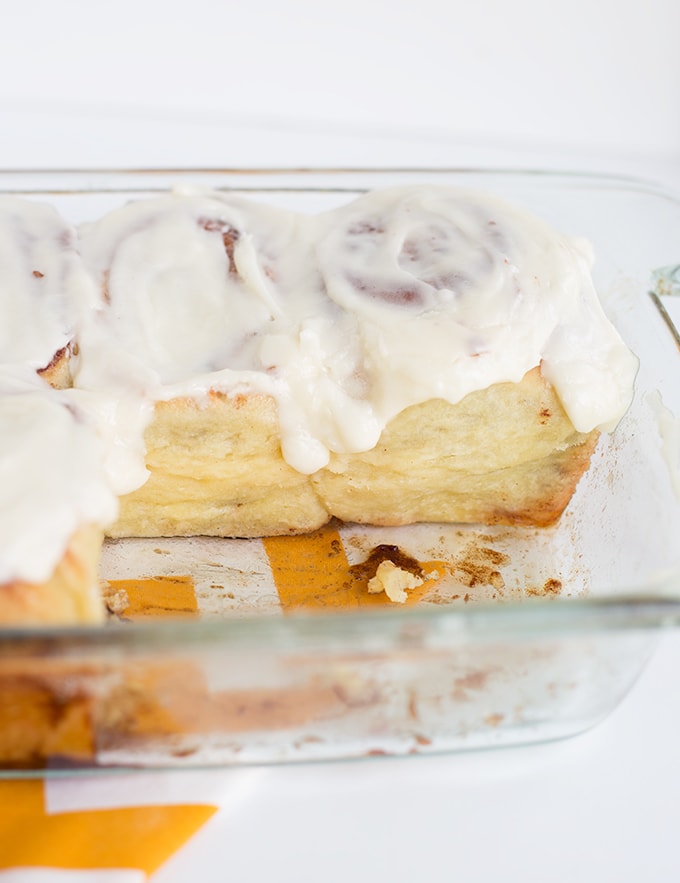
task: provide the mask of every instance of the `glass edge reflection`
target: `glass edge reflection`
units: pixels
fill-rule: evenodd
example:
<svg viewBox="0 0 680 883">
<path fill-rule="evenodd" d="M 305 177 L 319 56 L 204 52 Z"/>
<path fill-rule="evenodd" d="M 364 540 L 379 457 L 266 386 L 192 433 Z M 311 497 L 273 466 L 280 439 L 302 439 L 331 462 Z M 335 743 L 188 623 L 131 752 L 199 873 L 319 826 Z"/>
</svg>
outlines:
<svg viewBox="0 0 680 883">
<path fill-rule="evenodd" d="M 0 659 L 8 655 L 42 655 L 82 649 L 110 650 L 125 649 L 156 650 L 171 647 L 176 653 L 188 648 L 249 647 L 269 652 L 276 650 L 300 650 L 313 646 L 335 651 L 377 646 L 416 645 L 435 639 L 447 642 L 455 638 L 477 641 L 634 630 L 655 630 L 680 626 L 680 579 L 679 575 L 674 594 L 612 596 L 594 599 L 535 599 L 518 603 L 478 605 L 464 610 L 423 608 L 404 610 L 364 611 L 324 614 L 301 613 L 284 616 L 255 617 L 247 619 L 190 621 L 178 619 L 162 622 L 90 627 L 5 629 L 0 634 Z"/>
</svg>

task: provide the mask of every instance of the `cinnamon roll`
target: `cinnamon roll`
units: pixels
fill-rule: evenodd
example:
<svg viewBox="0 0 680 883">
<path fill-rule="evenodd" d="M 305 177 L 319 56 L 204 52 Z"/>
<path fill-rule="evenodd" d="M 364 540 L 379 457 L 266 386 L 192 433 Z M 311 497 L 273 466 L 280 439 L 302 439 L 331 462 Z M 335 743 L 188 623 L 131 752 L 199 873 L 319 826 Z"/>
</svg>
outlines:
<svg viewBox="0 0 680 883">
<path fill-rule="evenodd" d="M 636 362 L 603 312 L 590 274 L 593 256 L 587 241 L 560 234 L 531 213 L 486 194 L 432 186 L 415 186 L 371 192 L 333 213 L 317 247 L 319 266 L 328 296 L 357 319 L 364 371 L 370 382 L 369 397 L 383 424 L 408 406 L 439 397 L 454 404 L 468 394 L 501 382 L 519 382 L 529 370 L 539 366 L 565 407 L 577 431 L 587 433 L 595 429 L 611 429 L 629 405 Z"/>
<path fill-rule="evenodd" d="M 559 518 L 587 465 L 600 430 L 612 429 L 630 402 L 636 363 L 603 313 L 590 276 L 591 254 L 585 241 L 561 235 L 533 215 L 484 194 L 462 192 L 434 186 L 403 188 L 370 193 L 331 215 L 316 248 L 320 272 L 329 298 L 355 318 L 366 397 L 382 431 L 370 450 L 334 451 L 327 466 L 314 476 L 313 483 L 328 510 L 341 519 L 383 524 L 403 524 L 418 521 L 549 524 Z"/>
<path fill-rule="evenodd" d="M 70 390 L 53 390 L 30 370 L 0 367 L 0 532 L 3 538 L 0 559 L 0 624 L 21 624 L 97 622 L 103 619 L 103 607 L 98 588 L 98 562 L 105 527 L 116 518 L 117 500 L 105 477 L 102 461 L 102 444 L 79 397 Z"/>
<path fill-rule="evenodd" d="M 310 293 L 299 282 L 306 274 L 304 237 L 298 233 L 303 220 L 296 215 L 220 194 L 175 193 L 156 199 L 131 203 L 81 230 L 81 249 L 86 266 L 100 284 L 101 302 L 82 338 L 74 369 L 74 386 L 125 404 L 125 420 L 113 422 L 120 449 L 131 453 L 114 479 L 122 494 L 119 520 L 111 530 L 113 536 L 197 535 L 251 536 L 311 530 L 328 519 L 305 473 L 283 459 L 279 415 L 296 409 L 285 383 L 263 353 L 264 340 L 293 339 L 297 315 L 315 307 L 299 303 Z M 131 419 L 135 426 L 143 426 L 144 463 L 141 467 L 125 434 Z"/>
<path fill-rule="evenodd" d="M 8 195 L 0 196 L 0 286 L 0 364 L 28 365 L 56 386 L 69 386 L 68 362 L 72 344 L 85 316 L 94 304 L 96 293 L 92 279 L 84 270 L 77 248 L 76 230 L 61 217 L 51 205 Z"/>
</svg>

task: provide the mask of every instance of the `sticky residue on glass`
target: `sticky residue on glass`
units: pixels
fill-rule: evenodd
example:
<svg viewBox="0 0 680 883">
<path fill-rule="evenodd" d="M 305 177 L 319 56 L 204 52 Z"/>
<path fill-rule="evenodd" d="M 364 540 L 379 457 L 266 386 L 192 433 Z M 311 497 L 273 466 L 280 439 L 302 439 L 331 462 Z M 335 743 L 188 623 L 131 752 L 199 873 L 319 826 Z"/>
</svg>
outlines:
<svg viewBox="0 0 680 883">
<path fill-rule="evenodd" d="M 672 486 L 677 498 L 680 499 L 680 419 L 664 404 L 661 394 L 657 389 L 646 395 L 646 400 L 656 419 L 661 445 L 662 455 L 668 467 Z"/>
</svg>

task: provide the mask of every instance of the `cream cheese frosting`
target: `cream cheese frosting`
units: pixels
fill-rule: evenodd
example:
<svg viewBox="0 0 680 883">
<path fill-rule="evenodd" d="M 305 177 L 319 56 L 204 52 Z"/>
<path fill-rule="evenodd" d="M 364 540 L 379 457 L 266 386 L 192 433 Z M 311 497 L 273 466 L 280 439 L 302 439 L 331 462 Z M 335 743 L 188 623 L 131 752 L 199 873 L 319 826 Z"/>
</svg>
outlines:
<svg viewBox="0 0 680 883">
<path fill-rule="evenodd" d="M 211 389 L 233 394 L 260 392 L 276 398 L 283 456 L 299 472 L 310 474 L 326 465 L 331 453 L 371 450 L 387 423 L 405 407 L 439 397 L 455 403 L 471 392 L 503 381 L 518 381 L 537 364 L 554 387 L 577 431 L 611 430 L 630 405 L 637 362 L 602 311 L 591 277 L 592 253 L 586 241 L 561 234 L 533 215 L 487 194 L 421 185 L 371 192 L 331 211 L 309 216 L 222 193 L 183 190 L 131 203 L 79 229 L 77 241 L 51 212 L 31 208 L 23 212 L 0 200 L 0 220 L 16 212 L 16 239 L 0 233 L 0 254 L 9 253 L 9 275 L 0 282 L 0 310 L 11 319 L 0 333 L 0 361 L 40 367 L 76 335 L 77 343 L 70 364 L 74 388 L 63 395 L 88 415 L 93 448 L 81 458 L 88 473 L 64 471 L 64 483 L 50 479 L 53 492 L 70 500 L 79 481 L 96 483 L 100 510 L 79 499 L 64 523 L 89 515 L 105 521 L 108 495 L 130 492 L 145 481 L 143 434 L 156 402 L 184 395 L 201 400 Z M 37 421 L 55 414 L 53 445 L 62 447 L 80 423 L 53 398 L 33 392 L 18 397 L 2 388 L 0 398 L 8 414 L 34 400 Z M 13 551 L 0 553 L 0 583 L 25 555 L 16 530 Z M 36 303 L 48 302 L 45 327 L 36 328 Z M 16 433 L 7 433 L 5 457 L 16 447 Z M 41 287 L 48 275 L 55 287 L 45 294 Z M 45 571 L 44 560 L 30 571 Z"/>
<path fill-rule="evenodd" d="M 372 392 L 371 399 L 382 425 L 408 405 L 438 397 L 455 403 L 474 390 L 505 381 L 517 381 L 537 364 L 556 390 L 576 430 L 612 429 L 630 404 L 637 362 L 604 314 L 591 278 L 593 254 L 587 241 L 559 234 L 537 217 L 488 195 L 423 186 L 372 192 L 336 213 L 318 247 L 319 263 L 328 296 L 357 318 Z"/>
<path fill-rule="evenodd" d="M 0 585 L 16 580 L 37 583 L 47 580 L 62 556 L 70 539 L 83 524 L 107 526 L 117 517 L 118 499 L 105 478 L 102 459 L 103 445 L 91 426 L 90 418 L 78 401 L 77 391 L 54 391 L 36 375 L 27 370 L 0 368 L 0 534 L 2 541 L 0 556 Z"/>
<path fill-rule="evenodd" d="M 277 264 L 287 253 L 295 216 L 236 199 L 227 200 L 216 194 L 192 194 L 180 192 L 130 204 L 80 229 L 80 247 L 85 266 L 102 287 L 104 300 L 83 340 L 85 352 L 80 362 L 81 380 L 90 369 L 97 387 L 107 382 L 97 348 L 106 346 L 106 361 L 125 362 L 126 382 L 153 389 L 226 367 L 251 368 L 255 360 L 248 347 L 283 310 L 275 276 Z"/>
<path fill-rule="evenodd" d="M 92 278 L 84 269 L 76 248 L 76 230 L 63 219 L 51 205 L 12 196 L 0 196 L 0 326 L 0 361 L 4 363 L 28 364 L 36 369 L 45 368 L 57 352 L 68 345 L 77 331 L 84 316 L 92 307 L 96 298 L 96 289 Z"/>
</svg>

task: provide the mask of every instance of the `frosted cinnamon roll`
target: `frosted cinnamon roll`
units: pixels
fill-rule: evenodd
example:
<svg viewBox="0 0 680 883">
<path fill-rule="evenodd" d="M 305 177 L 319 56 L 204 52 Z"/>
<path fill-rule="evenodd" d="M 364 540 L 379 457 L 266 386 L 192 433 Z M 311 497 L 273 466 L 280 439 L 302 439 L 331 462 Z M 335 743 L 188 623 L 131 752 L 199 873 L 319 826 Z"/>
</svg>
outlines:
<svg viewBox="0 0 680 883">
<path fill-rule="evenodd" d="M 88 310 L 93 306 L 96 294 L 92 281 L 84 269 L 77 250 L 76 231 L 50 205 L 12 196 L 0 196 L 0 345 L 0 363 L 26 365 L 43 374 L 57 386 L 68 386 L 68 355 L 74 339 Z"/>
<path fill-rule="evenodd" d="M 560 234 L 532 214 L 488 195 L 432 186 L 414 186 L 371 192 L 330 215 L 317 247 L 319 267 L 328 296 L 356 318 L 362 345 L 363 363 L 370 388 L 368 395 L 383 424 L 406 407 L 438 396 L 454 404 L 468 394 L 499 382 L 517 382 L 536 366 L 554 388 L 578 432 L 613 428 L 630 404 L 637 362 L 602 311 L 591 277 L 592 253 L 586 241 Z"/>
<path fill-rule="evenodd" d="M 104 613 L 97 581 L 98 560 L 104 529 L 117 517 L 117 499 L 105 476 L 103 466 L 103 447 L 84 404 L 73 390 L 53 390 L 29 368 L 0 368 L 0 535 L 0 624 L 62 623 L 99 621 Z"/>
<path fill-rule="evenodd" d="M 281 210 L 235 196 L 211 192 L 196 193 L 180 191 L 158 198 L 132 203 L 81 229 L 81 248 L 85 264 L 101 288 L 101 304 L 80 339 L 80 354 L 73 365 L 76 386 L 139 400 L 139 406 L 185 398 L 204 403 L 210 394 L 266 396 L 274 401 L 283 460 L 297 472 L 308 475 L 327 464 L 330 451 L 363 449 L 373 446 L 381 431 L 367 398 L 355 317 L 328 297 L 315 260 L 315 245 L 326 219 Z"/>
<path fill-rule="evenodd" d="M 308 530 L 328 519 L 302 469 L 295 468 L 282 457 L 282 426 L 289 425 L 291 436 L 304 437 L 294 417 L 299 408 L 283 375 L 283 367 L 266 352 L 266 339 L 297 340 L 299 316 L 314 312 L 320 289 L 305 283 L 310 271 L 307 239 L 300 216 L 230 196 L 178 191 L 163 197 L 132 203 L 81 229 L 81 247 L 85 264 L 100 286 L 101 302 L 80 339 L 79 355 L 74 361 L 74 384 L 96 397 L 102 425 L 112 434 L 117 455 L 110 476 L 123 495 L 120 519 L 112 531 L 115 535 L 210 534 L 251 536 L 265 533 L 278 522 L 278 532 Z M 305 465 L 304 442 L 303 451 L 296 465 Z"/>
</svg>

